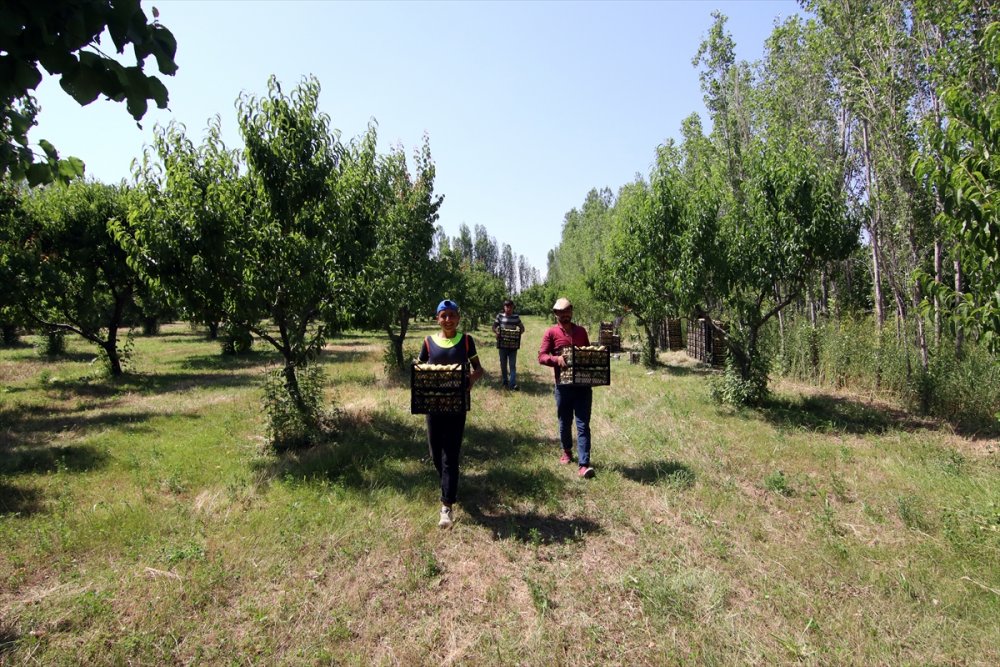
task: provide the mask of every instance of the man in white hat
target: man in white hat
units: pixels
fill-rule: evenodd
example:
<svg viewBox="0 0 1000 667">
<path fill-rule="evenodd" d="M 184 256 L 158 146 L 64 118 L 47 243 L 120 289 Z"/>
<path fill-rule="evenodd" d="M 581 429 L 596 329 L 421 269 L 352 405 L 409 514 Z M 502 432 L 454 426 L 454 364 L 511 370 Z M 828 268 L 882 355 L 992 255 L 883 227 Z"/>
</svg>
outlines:
<svg viewBox="0 0 1000 667">
<path fill-rule="evenodd" d="M 574 346 L 588 346 L 590 342 L 586 329 L 572 322 L 573 307 L 569 300 L 563 297 L 558 299 L 552 309 L 557 322 L 544 332 L 538 357 L 539 364 L 554 367 L 555 397 L 562 454 L 559 463 L 567 465 L 572 463 L 572 425 L 575 417 L 577 436 L 578 475 L 582 478 L 592 478 L 595 473 L 590 463 L 591 438 L 590 423 L 592 400 L 592 388 L 588 386 L 563 385 L 559 382 L 561 371 L 566 364 L 561 352 L 564 348 Z"/>
</svg>

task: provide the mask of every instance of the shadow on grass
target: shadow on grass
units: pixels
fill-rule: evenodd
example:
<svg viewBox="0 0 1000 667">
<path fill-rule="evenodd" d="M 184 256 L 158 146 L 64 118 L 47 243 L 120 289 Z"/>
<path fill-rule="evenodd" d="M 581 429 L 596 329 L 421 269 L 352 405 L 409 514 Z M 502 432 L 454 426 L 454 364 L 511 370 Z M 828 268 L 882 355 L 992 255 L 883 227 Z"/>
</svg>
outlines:
<svg viewBox="0 0 1000 667">
<path fill-rule="evenodd" d="M 855 434 L 881 434 L 897 429 L 911 432 L 933 427 L 931 423 L 901 410 L 868 404 L 858 400 L 844 397 L 821 394 L 799 398 L 771 397 L 758 411 L 766 420 L 778 426 L 821 432 Z"/>
<path fill-rule="evenodd" d="M 19 406 L 12 409 L 0 410 L 0 431 L 3 435 L 3 440 L 0 444 L 0 473 L 14 474 L 54 472 L 61 469 L 75 472 L 90 470 L 103 466 L 106 461 L 106 455 L 93 447 L 79 444 L 63 445 L 52 445 L 53 441 L 64 433 L 82 434 L 89 431 L 126 426 L 130 432 L 143 432 L 148 429 L 142 424 L 156 414 L 146 412 L 113 413 L 109 412 L 89 413 L 82 410 L 64 409 L 57 407 Z"/>
<path fill-rule="evenodd" d="M 693 485 L 696 477 L 695 472 L 687 465 L 675 460 L 666 460 L 664 461 L 649 461 L 629 466 L 612 466 L 611 470 L 616 470 L 626 478 L 638 483 L 650 485 L 663 484 L 678 488 L 688 488 Z"/>
<path fill-rule="evenodd" d="M 270 363 L 276 363 L 279 357 L 276 353 L 270 351 L 266 352 L 254 352 L 238 355 L 208 354 L 191 356 L 173 363 L 180 369 L 201 370 L 215 370 L 219 371 L 260 366 Z"/>
<path fill-rule="evenodd" d="M 459 503 L 473 520 L 487 528 L 499 539 L 507 537 L 534 543 L 574 541 L 600 528 L 588 519 L 513 512 L 507 508 L 522 502 L 543 503 L 562 496 L 570 478 L 549 470 L 523 469 L 522 462 L 531 458 L 543 446 L 533 434 L 512 429 L 499 430 L 467 424 L 462 452 L 462 471 L 459 486 Z M 342 424 L 334 442 L 301 452 L 286 454 L 272 465 L 272 476 L 303 484 L 330 482 L 362 493 L 380 489 L 390 489 L 416 501 L 438 495 L 439 481 L 429 456 L 424 422 L 377 413 L 367 422 Z"/>
<path fill-rule="evenodd" d="M 68 362 L 87 363 L 91 362 L 99 356 L 99 350 L 95 347 L 93 351 L 77 351 L 69 352 L 53 355 L 36 354 L 25 358 L 21 361 L 42 365 Z"/>
<path fill-rule="evenodd" d="M 374 352 L 368 349 L 351 350 L 340 350 L 325 348 L 320 356 L 320 361 L 328 363 L 336 363 L 364 361 L 372 357 Z M 409 372 L 407 368 L 406 373 Z"/>
<path fill-rule="evenodd" d="M 42 496 L 36 489 L 17 486 L 0 482 L 0 517 L 7 515 L 16 515 L 27 516 L 40 512 L 42 505 L 41 501 Z M 4 628 L 0 624 L 0 656 L 3 656 L 3 647 L 6 640 Z"/>
<path fill-rule="evenodd" d="M 719 372 L 708 365 L 696 366 L 683 366 L 659 363 L 655 370 L 664 372 L 668 375 L 680 377 L 697 376 L 709 376 Z"/>
<path fill-rule="evenodd" d="M 495 507 L 479 505 L 479 493 L 473 493 L 467 502 L 461 503 L 464 510 L 475 523 L 489 529 L 496 540 L 512 539 L 528 544 L 543 545 L 578 542 L 588 535 L 602 531 L 599 524 L 586 518 L 580 517 L 573 518 L 539 514 L 534 512 L 522 513 L 499 510 Z"/>
<path fill-rule="evenodd" d="M 115 378 L 61 380 L 47 384 L 47 389 L 60 390 L 80 396 L 99 398 L 107 398 L 117 396 L 123 393 L 158 394 L 201 388 L 222 388 L 252 385 L 259 382 L 259 376 L 251 374 L 194 373 L 159 373 L 155 374 L 128 374 Z"/>
</svg>

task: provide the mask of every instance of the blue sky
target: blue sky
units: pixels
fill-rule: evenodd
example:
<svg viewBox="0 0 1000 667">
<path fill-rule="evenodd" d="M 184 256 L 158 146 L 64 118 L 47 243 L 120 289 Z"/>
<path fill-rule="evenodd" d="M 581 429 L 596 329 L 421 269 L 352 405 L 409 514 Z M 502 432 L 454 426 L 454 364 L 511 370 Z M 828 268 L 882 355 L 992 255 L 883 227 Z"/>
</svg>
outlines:
<svg viewBox="0 0 1000 667">
<path fill-rule="evenodd" d="M 88 175 L 109 183 L 130 177 L 130 163 L 151 140 L 154 125 L 176 120 L 185 124 L 191 136 L 199 141 L 209 117 L 219 114 L 228 145 L 240 146 L 234 103 L 240 93 L 263 94 L 268 76 L 275 73 L 287 90 L 306 75 L 315 75 L 322 85 L 321 104 L 344 139 L 360 135 L 372 118 L 378 122 L 381 147 L 402 144 L 410 154 L 427 133 L 437 169 L 436 191 L 445 196 L 439 223 L 453 237 L 462 223 L 484 225 L 500 243 L 508 243 L 544 274 L 547 252 L 559 243 L 564 213 L 580 205 L 591 187 L 617 188 L 650 169 L 656 146 L 678 134 L 681 120 L 694 111 L 704 115 L 698 73 L 690 63 L 717 9 L 727 16 L 740 59 L 757 60 L 776 19 L 800 11 L 792 0 L 746 0 L 734 2 L 337 2 L 162 0 L 142 3 L 150 18 L 153 5 L 178 40 L 178 74 L 163 78 L 170 92 L 170 110 L 151 109 L 138 129 L 122 105 L 100 100 L 82 108 L 61 91 L 56 80 L 45 79 L 37 92 L 42 111 L 32 138 L 52 140 L 62 155 L 75 155 L 85 160 Z"/>
</svg>

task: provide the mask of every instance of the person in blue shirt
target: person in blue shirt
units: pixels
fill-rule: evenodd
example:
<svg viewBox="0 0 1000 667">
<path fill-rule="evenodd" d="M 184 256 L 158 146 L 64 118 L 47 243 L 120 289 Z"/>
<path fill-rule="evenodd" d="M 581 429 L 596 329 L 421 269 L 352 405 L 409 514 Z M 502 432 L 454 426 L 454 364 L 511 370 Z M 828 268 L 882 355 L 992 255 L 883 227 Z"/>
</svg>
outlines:
<svg viewBox="0 0 1000 667">
<path fill-rule="evenodd" d="M 456 501 L 460 462 L 460 453 L 467 413 L 463 413 L 431 414 L 426 416 L 430 454 L 440 479 L 442 505 L 439 516 L 439 527 L 450 528 L 453 523 L 453 506 Z M 434 364 L 470 364 L 469 389 L 484 375 L 474 341 L 468 334 L 459 334 L 457 330 L 460 320 L 459 306 L 456 302 L 446 299 L 437 304 L 436 319 L 441 329 L 440 333 L 426 337 L 420 351 L 419 361 Z"/>
</svg>

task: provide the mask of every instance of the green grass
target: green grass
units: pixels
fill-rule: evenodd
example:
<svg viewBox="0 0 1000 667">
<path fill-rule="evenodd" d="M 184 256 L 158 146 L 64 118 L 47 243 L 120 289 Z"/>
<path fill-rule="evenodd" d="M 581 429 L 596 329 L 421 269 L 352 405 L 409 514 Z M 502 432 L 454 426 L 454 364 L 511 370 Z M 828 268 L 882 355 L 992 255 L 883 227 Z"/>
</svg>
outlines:
<svg viewBox="0 0 1000 667">
<path fill-rule="evenodd" d="M 382 370 L 382 337 L 358 332 L 331 341 L 321 360 L 329 379 L 326 399 L 340 410 L 335 437 L 321 447 L 277 456 L 264 443 L 261 378 L 277 358 L 262 347 L 247 357 L 228 358 L 184 325 L 169 325 L 160 336 L 135 338 L 135 376 L 110 381 L 96 372 L 91 348 L 69 336 L 67 357 L 46 361 L 27 346 L 0 350 L 0 664 L 340 664 L 351 665 L 860 664 L 998 664 L 1000 657 L 1000 457 L 996 441 L 970 439 L 892 406 L 780 383 L 770 404 L 756 412 L 719 408 L 709 400 L 708 372 L 674 352 L 654 371 L 613 360 L 613 386 L 596 389 L 593 417 L 595 480 L 581 481 L 570 467 L 559 466 L 550 372 L 533 359 L 544 323 L 530 317 L 518 368 L 521 392 L 501 392 L 494 349 L 481 345 L 487 376 L 475 390 L 467 427 L 455 528 L 437 530 L 438 491 L 422 418 L 409 415 L 408 388 Z"/>
</svg>

